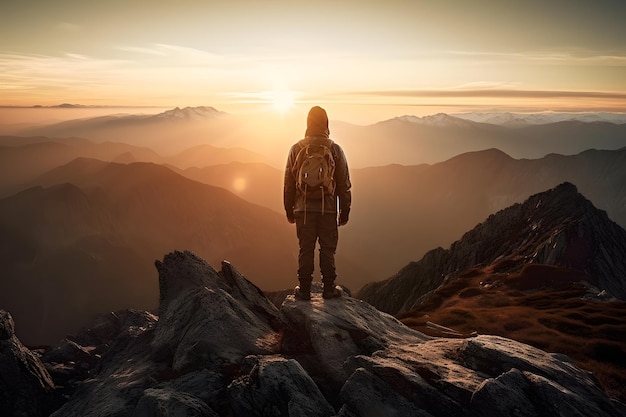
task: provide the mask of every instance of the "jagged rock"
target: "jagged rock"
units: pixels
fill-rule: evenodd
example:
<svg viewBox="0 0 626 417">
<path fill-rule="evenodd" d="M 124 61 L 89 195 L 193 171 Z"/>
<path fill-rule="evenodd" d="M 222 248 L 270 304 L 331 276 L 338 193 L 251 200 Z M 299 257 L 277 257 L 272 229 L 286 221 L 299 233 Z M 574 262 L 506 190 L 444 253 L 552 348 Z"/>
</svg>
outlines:
<svg viewBox="0 0 626 417">
<path fill-rule="evenodd" d="M 174 252 L 157 265 L 162 293 L 159 321 L 121 331 L 104 354 L 93 376 L 83 382 L 71 398 L 53 417 L 70 416 L 217 416 L 325 416 L 358 417 L 397 415 L 422 417 L 508 415 L 542 416 L 546 415 L 615 417 L 623 415 L 624 406 L 607 398 L 600 390 L 592 376 L 580 369 L 564 355 L 547 353 L 515 341 L 495 336 L 480 336 L 470 339 L 432 338 L 410 329 L 391 316 L 345 294 L 339 299 L 325 300 L 316 293 L 310 301 L 297 301 L 289 295 L 279 311 L 250 283 L 226 262 L 218 273 L 202 260 L 189 252 Z"/>
<path fill-rule="evenodd" d="M 125 339 L 132 335 L 141 334 L 144 330 L 154 327 L 157 317 L 147 311 L 129 310 L 123 310 L 99 315 L 86 326 L 80 329 L 76 335 L 64 339 L 45 351 L 41 359 L 56 385 L 56 389 L 61 395 L 69 397 L 74 393 L 83 380 L 89 378 L 101 363 L 102 354 L 108 351 L 117 339 Z"/>
<path fill-rule="evenodd" d="M 569 183 L 563 183 L 553 189 L 531 196 L 523 204 L 516 204 L 489 217 L 451 245 L 449 250 L 438 248 L 430 251 L 419 261 L 410 263 L 394 276 L 385 281 L 368 284 L 359 291 L 358 297 L 388 313 L 397 314 L 425 302 L 432 291 L 441 285 L 453 281 L 469 268 L 489 265 L 498 259 L 507 258 L 522 259 L 517 265 L 518 271 L 525 263 L 548 264 L 583 272 L 589 276 L 592 284 L 616 298 L 626 301 L 626 256 L 626 231 L 609 219 L 605 212 L 596 208 Z"/>
<path fill-rule="evenodd" d="M 222 264 L 222 271 L 218 273 L 207 263 L 190 252 L 175 252 L 166 256 L 162 262 L 157 262 L 161 294 L 159 312 L 159 321 L 156 327 L 153 347 L 161 355 L 172 355 L 173 369 L 178 371 L 197 367 L 199 361 L 209 363 L 216 361 L 237 363 L 246 356 L 252 354 L 270 354 L 278 351 L 278 334 L 279 312 L 255 285 L 243 278 L 227 261 Z"/>
<path fill-rule="evenodd" d="M 145 412 L 158 404 L 175 409 L 183 404 L 197 404 L 190 397 L 206 404 L 208 408 L 229 409 L 225 387 L 243 358 L 252 354 L 271 354 L 279 349 L 278 327 L 281 313 L 266 299 L 258 288 L 248 281 L 229 263 L 223 262 L 221 271 L 217 272 L 203 260 L 190 252 L 173 252 L 156 264 L 159 274 L 160 294 L 159 319 L 142 325 L 130 322 L 123 332 L 118 335 L 101 359 L 97 375 L 82 384 L 67 404 L 55 413 L 55 417 L 72 415 L 93 416 L 130 415 L 141 404 L 139 412 Z M 100 329 L 110 335 L 111 325 L 105 320 Z M 171 396 L 172 392 L 185 393 L 183 397 Z"/>
<path fill-rule="evenodd" d="M 10 314 L 4 310 L 0 310 L 0 415 L 5 416 L 25 417 L 36 416 L 47 416 L 55 407 L 55 399 L 53 395 L 54 385 L 50 376 L 38 357 L 23 345 L 15 335 L 15 325 Z"/>
<path fill-rule="evenodd" d="M 100 361 L 94 376 L 82 382 L 67 403 L 53 414 L 54 417 L 78 416 L 92 417 L 99 416 L 127 416 L 131 415 L 139 400 L 144 394 L 144 390 L 154 387 L 156 383 L 154 376 L 166 371 L 168 366 L 152 361 L 150 348 L 154 331 L 154 324 L 143 328 L 131 329 L 126 332 L 122 332 L 113 342 Z"/>
<path fill-rule="evenodd" d="M 236 416 L 269 416 L 293 416 L 329 417 L 335 414 L 333 407 L 327 402 L 317 386 L 297 361 L 277 356 L 270 356 L 266 357 L 248 357 L 244 365 L 245 375 L 230 383 L 229 390 L 231 400 Z"/>
</svg>

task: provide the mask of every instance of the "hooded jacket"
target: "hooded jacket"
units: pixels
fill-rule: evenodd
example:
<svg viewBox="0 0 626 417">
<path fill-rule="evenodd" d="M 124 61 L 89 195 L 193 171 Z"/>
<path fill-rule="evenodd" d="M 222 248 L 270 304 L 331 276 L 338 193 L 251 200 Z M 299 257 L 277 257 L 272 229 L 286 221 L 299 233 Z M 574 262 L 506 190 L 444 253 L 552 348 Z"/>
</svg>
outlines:
<svg viewBox="0 0 626 417">
<path fill-rule="evenodd" d="M 318 106 L 314 106 L 309 112 L 307 119 L 307 128 L 305 134 L 305 138 L 293 145 L 290 149 L 285 170 L 284 185 L 284 207 L 288 217 L 292 216 L 294 212 L 320 212 L 337 213 L 337 206 L 340 212 L 347 216 L 351 206 L 351 185 L 346 157 L 341 147 L 329 139 L 328 119 L 325 110 Z M 298 153 L 307 142 L 327 144 L 330 148 L 335 162 L 335 195 L 326 195 L 323 205 L 320 198 L 308 198 L 297 188 L 294 167 Z"/>
</svg>

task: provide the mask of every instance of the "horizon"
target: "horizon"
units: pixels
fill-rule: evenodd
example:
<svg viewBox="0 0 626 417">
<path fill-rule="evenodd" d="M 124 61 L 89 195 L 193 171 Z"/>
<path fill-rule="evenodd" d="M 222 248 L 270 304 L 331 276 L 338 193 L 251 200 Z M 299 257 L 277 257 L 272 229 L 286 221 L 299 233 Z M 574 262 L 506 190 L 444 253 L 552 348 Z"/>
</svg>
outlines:
<svg viewBox="0 0 626 417">
<path fill-rule="evenodd" d="M 260 9 L 252 2 L 202 2 L 187 0 L 175 4 L 113 1 L 106 4 L 36 3 L 28 1 L 3 4 L 0 16 L 0 109 L 75 103 L 102 108 L 154 108 L 195 107 L 207 104 L 232 114 L 302 114 L 314 104 L 326 108 L 330 118 L 363 125 L 403 115 L 423 116 L 440 113 L 489 112 L 537 113 L 542 112 L 626 112 L 626 45 L 626 29 L 620 19 L 626 12 L 626 4 L 615 0 L 583 5 L 566 2 L 501 4 L 484 1 L 477 3 L 454 1 L 436 3 L 393 0 L 382 5 L 357 3 L 352 1 L 304 3 L 275 0 Z"/>
<path fill-rule="evenodd" d="M 96 118 L 104 116 L 151 116 L 178 109 L 211 108 L 225 115 L 241 118 L 249 117 L 258 118 L 265 118 L 270 121 L 277 121 L 295 130 L 305 125 L 306 115 L 309 108 L 295 103 L 288 111 L 278 112 L 266 109 L 245 113 L 235 113 L 227 112 L 213 105 L 184 106 L 180 105 L 168 106 L 133 106 L 111 105 L 85 105 L 77 103 L 63 103 L 55 105 L 0 105 L 0 125 L 9 129 L 2 134 L 13 134 L 17 133 L 10 130 L 10 125 L 33 124 L 52 124 L 66 121 Z M 360 123 L 335 117 L 329 116 L 330 121 L 350 124 L 364 127 L 387 121 L 409 117 L 424 119 L 442 114 L 467 120 L 473 120 L 472 116 L 507 114 L 522 116 L 547 115 L 557 116 L 562 115 L 607 115 L 618 116 L 626 121 L 626 112 L 581 110 L 577 111 L 558 111 L 550 110 L 521 112 L 523 111 L 506 111 L 486 108 L 479 111 L 438 112 L 421 114 L 397 113 L 390 113 L 383 117 L 373 117 Z M 24 113 L 20 115 L 20 111 L 42 111 L 39 117 L 35 117 L 31 114 Z"/>
</svg>

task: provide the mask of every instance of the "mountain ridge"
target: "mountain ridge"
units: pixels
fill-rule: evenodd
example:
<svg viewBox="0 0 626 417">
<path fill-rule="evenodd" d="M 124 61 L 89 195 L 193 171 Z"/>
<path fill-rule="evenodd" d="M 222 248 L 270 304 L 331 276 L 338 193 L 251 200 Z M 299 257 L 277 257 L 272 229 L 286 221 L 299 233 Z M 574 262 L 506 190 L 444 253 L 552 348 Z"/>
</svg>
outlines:
<svg viewBox="0 0 626 417">
<path fill-rule="evenodd" d="M 554 112 L 532 113 L 496 112 L 475 112 L 471 113 L 453 113 L 452 115 L 456 117 L 479 122 L 515 127 L 519 127 L 534 124 L 546 124 L 563 121 L 603 122 L 607 122 L 617 124 L 622 124 L 626 123 L 626 113 L 621 113 L 599 112 L 565 113 Z"/>
<path fill-rule="evenodd" d="M 493 214 L 450 246 L 448 250 L 441 248 L 431 250 L 419 261 L 410 263 L 389 280 L 368 284 L 359 291 L 358 297 L 367 301 L 383 311 L 395 314 L 408 310 L 424 302 L 428 294 L 442 284 L 458 278 L 462 272 L 477 265 L 489 264 L 501 257 L 520 258 L 519 267 L 526 263 L 539 263 L 560 266 L 585 271 L 595 278 L 599 287 L 618 299 L 626 300 L 626 280 L 619 281 L 618 276 L 626 276 L 626 262 L 619 253 L 626 253 L 626 231 L 609 219 L 605 212 L 597 209 L 577 191 L 576 187 L 569 183 L 563 183 L 554 189 L 531 196 L 523 203 L 519 203 Z M 600 236 L 604 236 L 608 240 L 607 245 L 611 245 L 607 252 Z"/>
</svg>

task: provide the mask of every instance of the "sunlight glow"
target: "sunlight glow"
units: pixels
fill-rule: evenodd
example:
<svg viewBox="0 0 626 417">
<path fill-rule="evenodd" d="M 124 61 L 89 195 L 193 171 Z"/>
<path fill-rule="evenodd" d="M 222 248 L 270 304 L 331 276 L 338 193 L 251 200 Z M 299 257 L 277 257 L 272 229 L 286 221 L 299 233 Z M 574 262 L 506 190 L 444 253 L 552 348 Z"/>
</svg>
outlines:
<svg viewBox="0 0 626 417">
<path fill-rule="evenodd" d="M 235 191 L 240 193 L 244 191 L 247 187 L 247 181 L 245 178 L 241 177 L 237 177 L 233 182 L 232 186 Z"/>
<path fill-rule="evenodd" d="M 279 90 L 274 90 L 272 94 L 272 102 L 275 109 L 276 110 L 281 113 L 285 113 L 286 112 L 293 107 L 295 97 L 294 93 L 285 89 L 281 89 Z"/>
</svg>

